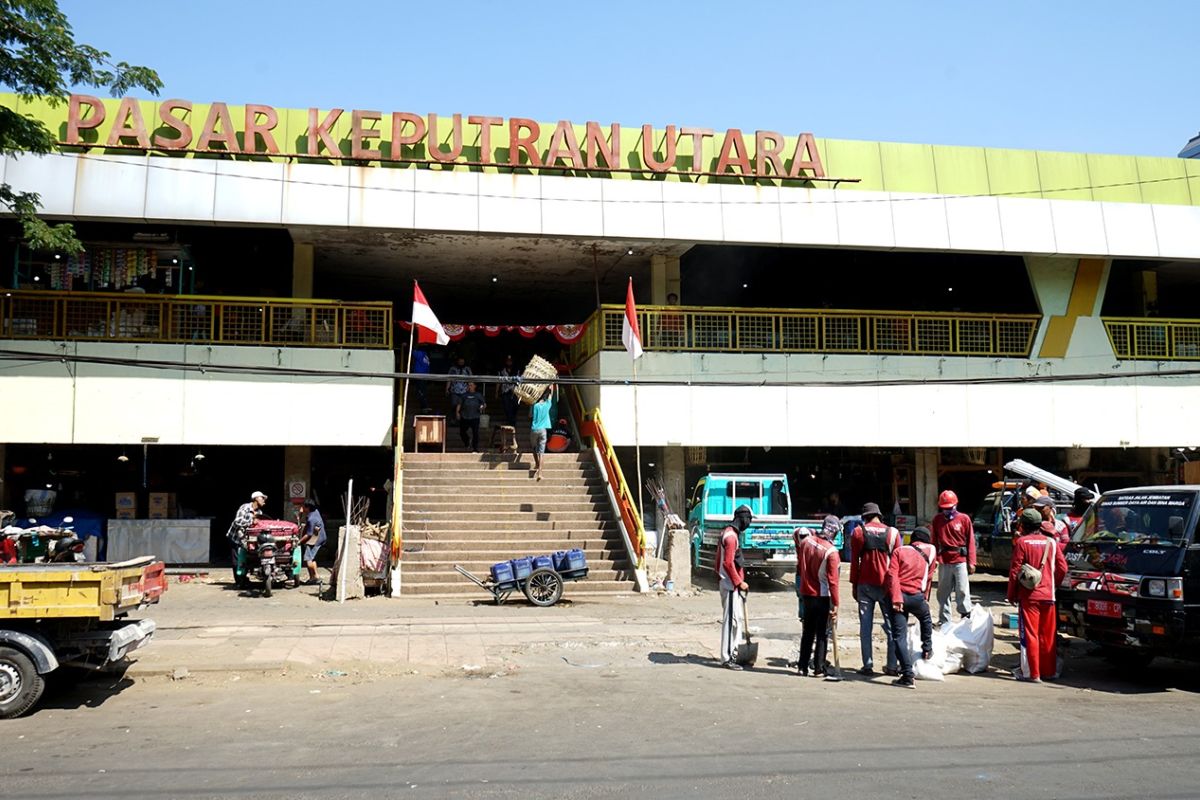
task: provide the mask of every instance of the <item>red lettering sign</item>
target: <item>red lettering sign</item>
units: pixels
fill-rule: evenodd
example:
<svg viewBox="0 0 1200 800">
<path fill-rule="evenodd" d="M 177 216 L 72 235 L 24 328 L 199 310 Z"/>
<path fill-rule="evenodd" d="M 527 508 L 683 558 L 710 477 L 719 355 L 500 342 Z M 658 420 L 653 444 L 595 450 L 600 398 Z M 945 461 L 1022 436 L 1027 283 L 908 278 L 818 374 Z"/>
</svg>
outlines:
<svg viewBox="0 0 1200 800">
<path fill-rule="evenodd" d="M 444 116 L 392 112 L 389 131 L 384 125 L 381 111 L 352 110 L 349 126 L 334 133 L 345 110 L 335 107 L 323 115 L 318 108 L 309 108 L 304 153 L 282 151 L 275 136 L 280 115 L 272 105 L 246 104 L 240 129 L 236 129 L 227 103 L 212 102 L 196 135 L 193 103 L 173 98 L 159 103 L 153 131 L 147 127 L 139 100 L 124 97 L 110 116 L 103 101 L 91 95 L 71 94 L 69 99 L 63 144 L 167 150 L 372 161 L 386 160 L 488 166 L 504 162 L 508 167 L 596 172 L 630 171 L 622 145 L 620 125 L 587 121 L 581 131 L 569 119 L 557 122 L 544 152 L 540 147 L 542 128 L 533 119 L 452 114 L 448 133 Z M 655 174 L 686 171 L 688 175 L 726 175 L 750 179 L 825 180 L 856 181 L 852 178 L 827 178 L 813 134 L 800 133 L 790 157 L 785 159 L 786 136 L 774 131 L 756 131 L 752 153 L 740 129 L 727 129 L 714 159 L 707 141 L 715 136 L 713 129 L 667 125 L 660 141 L 653 126 L 642 125 L 640 143 L 642 169 Z M 679 142 L 690 138 L 690 163 L 679 162 Z M 497 142 L 493 129 L 507 127 L 507 143 Z M 508 153 L 497 161 L 496 151 L 506 143 Z"/>
</svg>

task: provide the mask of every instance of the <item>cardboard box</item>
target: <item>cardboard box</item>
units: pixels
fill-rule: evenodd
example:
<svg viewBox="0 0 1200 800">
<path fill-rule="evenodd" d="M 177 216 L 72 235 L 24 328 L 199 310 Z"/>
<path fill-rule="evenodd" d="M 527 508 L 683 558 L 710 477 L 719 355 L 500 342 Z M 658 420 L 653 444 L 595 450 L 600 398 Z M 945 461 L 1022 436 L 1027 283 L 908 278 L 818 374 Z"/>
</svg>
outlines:
<svg viewBox="0 0 1200 800">
<path fill-rule="evenodd" d="M 137 519 L 136 511 L 132 509 L 117 509 L 115 516 L 116 519 Z"/>
<path fill-rule="evenodd" d="M 136 510 L 137 506 L 137 492 L 119 492 L 115 494 L 115 506 L 117 510 Z"/>
<path fill-rule="evenodd" d="M 148 506 L 150 510 L 174 510 L 176 503 L 176 497 L 175 493 L 159 492 L 151 492 L 149 495 L 149 501 Z"/>
<path fill-rule="evenodd" d="M 1183 472 L 1184 478 L 1184 483 L 1189 484 L 1200 484 L 1200 461 L 1191 461 L 1184 464 Z"/>
<path fill-rule="evenodd" d="M 173 509 L 169 510 L 161 508 L 151 508 L 148 512 L 148 519 L 168 519 L 174 513 Z"/>
</svg>

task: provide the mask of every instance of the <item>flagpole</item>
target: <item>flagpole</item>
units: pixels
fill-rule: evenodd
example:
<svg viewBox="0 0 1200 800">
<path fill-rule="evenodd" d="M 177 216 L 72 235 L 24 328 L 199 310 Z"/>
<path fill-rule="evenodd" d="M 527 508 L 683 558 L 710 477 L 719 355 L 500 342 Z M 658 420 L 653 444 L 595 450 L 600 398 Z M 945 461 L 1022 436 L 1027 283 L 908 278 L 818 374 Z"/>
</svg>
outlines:
<svg viewBox="0 0 1200 800">
<path fill-rule="evenodd" d="M 643 529 L 645 525 L 645 518 L 643 504 L 643 491 L 642 464 L 640 454 L 640 444 L 638 416 L 638 395 L 636 358 L 633 362 L 633 386 L 635 449 L 636 467 L 636 477 L 637 485 L 636 492 L 639 516 Z"/>
<path fill-rule="evenodd" d="M 402 391 L 402 398 L 399 412 L 401 417 L 398 421 L 398 441 L 397 446 L 403 451 L 404 429 L 405 417 L 407 413 L 406 406 L 408 389 L 410 380 L 407 376 L 404 381 L 404 387 Z M 416 326 L 415 321 L 410 321 L 410 340 L 407 357 L 407 362 L 405 372 L 406 376 L 411 373 L 412 357 L 415 339 Z M 414 278 L 414 294 L 417 283 Z M 410 317 L 413 316 L 410 309 Z"/>
</svg>

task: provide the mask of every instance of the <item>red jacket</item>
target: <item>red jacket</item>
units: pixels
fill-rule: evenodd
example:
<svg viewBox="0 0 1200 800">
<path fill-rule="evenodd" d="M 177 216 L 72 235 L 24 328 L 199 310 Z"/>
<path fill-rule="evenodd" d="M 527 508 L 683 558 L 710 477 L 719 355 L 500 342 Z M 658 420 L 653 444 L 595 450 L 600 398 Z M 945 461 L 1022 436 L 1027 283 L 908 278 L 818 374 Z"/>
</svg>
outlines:
<svg viewBox="0 0 1200 800">
<path fill-rule="evenodd" d="M 933 545 L 922 542 L 915 542 L 909 545 L 897 548 L 892 557 L 888 572 L 886 588 L 891 604 L 900 603 L 903 599 L 902 595 L 924 594 L 927 599 L 932 585 L 933 568 L 937 562 L 937 554 Z"/>
<path fill-rule="evenodd" d="M 1053 602 L 1056 598 L 1055 588 L 1066 575 L 1068 567 L 1062 547 L 1052 538 L 1040 532 L 1024 535 L 1014 540 L 1007 594 L 1008 602 L 1048 601 Z M 1030 563 L 1035 568 L 1041 565 L 1042 579 L 1036 588 L 1030 590 L 1021 586 L 1017 580 L 1022 564 Z M 1047 547 L 1054 548 L 1049 556 L 1045 556 Z"/>
<path fill-rule="evenodd" d="M 851 556 L 849 581 L 854 585 L 883 586 L 887 576 L 889 564 L 897 547 L 902 544 L 902 539 L 897 529 L 887 526 L 879 520 L 873 520 L 865 526 L 857 526 L 851 536 Z M 885 533 L 887 542 L 888 552 L 864 549 L 866 541 L 864 527 L 868 528 L 873 532 Z"/>
<path fill-rule="evenodd" d="M 834 544 L 815 534 L 806 538 L 797 553 L 798 569 L 798 577 L 800 581 L 801 595 L 813 597 L 827 596 L 831 598 L 831 604 L 836 608 L 839 604 L 839 594 L 838 579 L 840 563 L 840 557 Z"/>
<path fill-rule="evenodd" d="M 1061 549 L 1064 553 L 1071 540 L 1071 528 L 1068 523 L 1061 519 L 1056 518 L 1052 523 L 1054 530 L 1054 536 L 1058 542 Z M 1047 524 L 1044 521 L 1043 525 Z"/>
<path fill-rule="evenodd" d="M 735 559 L 739 546 L 739 533 L 731 526 L 727 526 L 722 532 L 717 552 L 718 576 L 729 580 L 735 588 L 744 582 L 744 571 L 737 566 Z"/>
<path fill-rule="evenodd" d="M 961 512 L 956 512 L 952 519 L 947 519 L 945 514 L 939 512 L 933 519 L 931 524 L 932 542 L 937 549 L 940 562 L 948 565 L 966 562 L 971 567 L 976 566 L 976 546 L 971 517 Z M 957 550 L 962 547 L 968 548 L 966 557 Z"/>
<path fill-rule="evenodd" d="M 0 535 L 0 563 L 8 565 L 16 564 L 18 559 L 18 549 L 15 541 L 4 535 Z"/>
</svg>

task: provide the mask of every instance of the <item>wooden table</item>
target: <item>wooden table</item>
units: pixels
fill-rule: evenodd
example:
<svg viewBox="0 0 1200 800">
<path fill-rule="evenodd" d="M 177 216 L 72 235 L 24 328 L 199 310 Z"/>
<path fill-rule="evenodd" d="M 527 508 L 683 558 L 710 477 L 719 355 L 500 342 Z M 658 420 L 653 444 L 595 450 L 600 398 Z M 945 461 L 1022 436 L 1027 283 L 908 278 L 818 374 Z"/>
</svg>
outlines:
<svg viewBox="0 0 1200 800">
<path fill-rule="evenodd" d="M 423 444 L 440 444 L 442 453 L 446 453 L 446 417 L 442 415 L 415 415 L 413 419 L 414 431 L 414 451 L 419 451 L 419 447 Z"/>
</svg>

